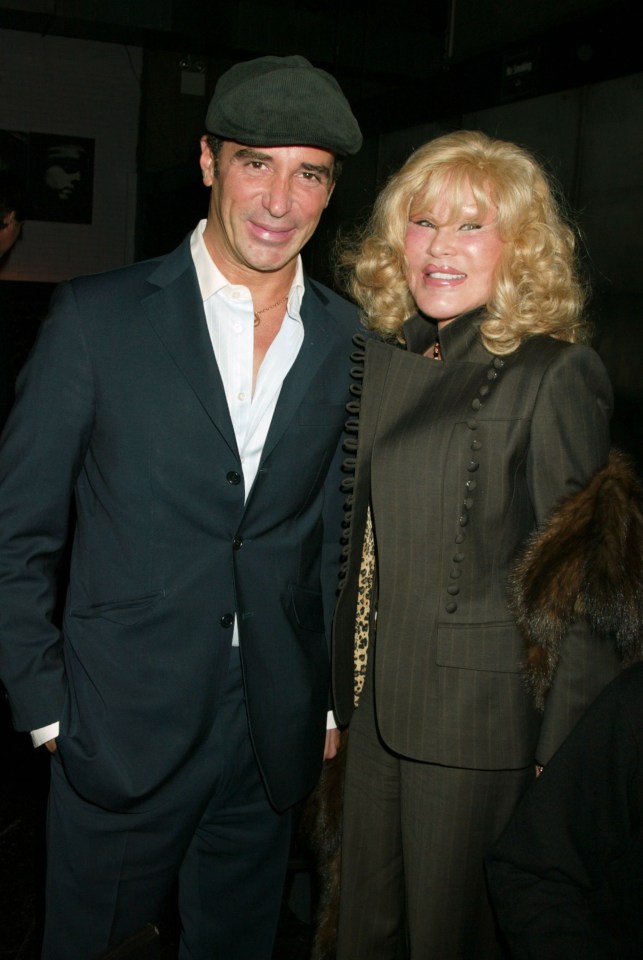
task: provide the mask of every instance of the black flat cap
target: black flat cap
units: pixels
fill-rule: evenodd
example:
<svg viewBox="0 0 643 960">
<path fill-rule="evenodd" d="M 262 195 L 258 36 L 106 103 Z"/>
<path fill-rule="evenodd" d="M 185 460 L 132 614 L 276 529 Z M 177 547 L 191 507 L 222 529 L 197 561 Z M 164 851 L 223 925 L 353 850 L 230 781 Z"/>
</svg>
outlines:
<svg viewBox="0 0 643 960">
<path fill-rule="evenodd" d="M 362 136 L 358 124 L 338 83 L 329 73 L 315 67 L 303 57 L 295 55 L 286 57 L 268 56 L 236 64 L 219 78 L 206 117 L 206 130 L 222 138 L 236 141 L 248 146 L 276 146 L 299 145 L 315 146 L 342 155 L 356 154 L 362 145 Z"/>
</svg>

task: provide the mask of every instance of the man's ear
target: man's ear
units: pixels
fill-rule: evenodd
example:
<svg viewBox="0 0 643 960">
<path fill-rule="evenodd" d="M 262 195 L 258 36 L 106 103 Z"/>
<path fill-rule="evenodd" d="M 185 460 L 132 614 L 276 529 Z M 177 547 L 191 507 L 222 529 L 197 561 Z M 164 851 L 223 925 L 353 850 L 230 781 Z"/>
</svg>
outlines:
<svg viewBox="0 0 643 960">
<path fill-rule="evenodd" d="M 215 175 L 215 159 L 211 149 L 208 143 L 208 137 L 205 135 L 200 138 L 201 151 L 200 160 L 200 165 L 202 173 L 203 182 L 205 186 L 211 186 Z"/>
</svg>

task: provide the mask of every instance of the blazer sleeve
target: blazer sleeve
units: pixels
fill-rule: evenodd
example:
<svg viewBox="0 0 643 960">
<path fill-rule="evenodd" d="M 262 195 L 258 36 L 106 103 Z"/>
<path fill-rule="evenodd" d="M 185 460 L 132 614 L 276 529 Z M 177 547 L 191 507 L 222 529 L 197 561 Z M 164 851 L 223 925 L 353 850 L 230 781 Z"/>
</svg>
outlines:
<svg viewBox="0 0 643 960">
<path fill-rule="evenodd" d="M 556 354 L 544 373 L 533 412 L 527 466 L 527 480 L 538 528 L 542 528 L 562 499 L 580 490 L 605 463 L 609 453 L 609 420 L 612 409 L 612 391 L 605 368 L 596 353 L 588 347 L 570 346 Z M 620 661 L 614 645 L 593 633 L 585 622 L 577 622 L 572 626 L 564 640 L 552 685 L 547 697 L 536 757 L 539 763 L 546 764 L 587 707 L 601 690 L 620 670 Z"/>
<path fill-rule="evenodd" d="M 59 720 L 65 684 L 60 630 L 51 622 L 57 594 L 57 565 L 68 537 L 73 489 L 87 450 L 94 414 L 91 365 L 71 284 L 61 286 L 54 296 L 52 307 L 30 357 L 19 378 L 15 404 L 0 442 L 0 675 L 6 688 L 17 730 L 33 730 Z"/>
</svg>

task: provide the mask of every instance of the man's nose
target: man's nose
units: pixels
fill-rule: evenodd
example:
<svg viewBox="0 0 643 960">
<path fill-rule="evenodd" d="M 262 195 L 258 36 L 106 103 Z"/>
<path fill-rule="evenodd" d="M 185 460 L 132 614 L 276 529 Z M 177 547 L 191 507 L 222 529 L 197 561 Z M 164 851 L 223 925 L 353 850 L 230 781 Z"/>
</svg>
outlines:
<svg viewBox="0 0 643 960">
<path fill-rule="evenodd" d="M 272 216 L 277 218 L 282 217 L 290 210 L 291 203 L 290 183 L 288 177 L 274 177 L 265 192 L 263 200 L 264 206 Z"/>
</svg>

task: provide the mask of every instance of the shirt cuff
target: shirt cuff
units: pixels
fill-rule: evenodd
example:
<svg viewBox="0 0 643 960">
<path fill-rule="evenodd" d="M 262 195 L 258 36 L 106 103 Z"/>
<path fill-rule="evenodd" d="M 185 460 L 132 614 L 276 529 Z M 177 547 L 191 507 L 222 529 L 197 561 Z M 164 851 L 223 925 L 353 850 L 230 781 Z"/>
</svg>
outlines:
<svg viewBox="0 0 643 960">
<path fill-rule="evenodd" d="M 337 725 L 334 716 L 333 711 L 328 711 L 327 716 L 326 731 L 336 729 Z"/>
<path fill-rule="evenodd" d="M 55 722 L 44 727 L 31 731 L 31 738 L 34 747 L 38 747 L 49 741 L 58 737 L 59 733 L 59 722 Z"/>
</svg>

